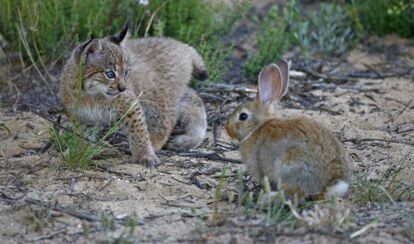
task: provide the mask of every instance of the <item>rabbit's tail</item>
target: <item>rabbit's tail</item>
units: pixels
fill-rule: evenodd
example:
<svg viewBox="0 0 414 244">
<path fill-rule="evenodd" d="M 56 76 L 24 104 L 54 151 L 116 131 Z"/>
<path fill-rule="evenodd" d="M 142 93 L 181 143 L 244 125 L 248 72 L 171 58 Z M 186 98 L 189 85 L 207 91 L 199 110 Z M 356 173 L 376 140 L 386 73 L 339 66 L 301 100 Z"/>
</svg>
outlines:
<svg viewBox="0 0 414 244">
<path fill-rule="evenodd" d="M 347 192 L 349 188 L 349 183 L 345 181 L 341 180 L 339 180 L 333 185 L 329 187 L 328 187 L 326 195 L 332 197 L 340 197 L 344 196 Z"/>
<path fill-rule="evenodd" d="M 199 53 L 193 48 L 191 48 L 192 50 L 191 56 L 193 65 L 193 75 L 196 79 L 200 80 L 204 80 L 208 79 L 208 72 L 206 68 L 203 60 Z"/>
</svg>

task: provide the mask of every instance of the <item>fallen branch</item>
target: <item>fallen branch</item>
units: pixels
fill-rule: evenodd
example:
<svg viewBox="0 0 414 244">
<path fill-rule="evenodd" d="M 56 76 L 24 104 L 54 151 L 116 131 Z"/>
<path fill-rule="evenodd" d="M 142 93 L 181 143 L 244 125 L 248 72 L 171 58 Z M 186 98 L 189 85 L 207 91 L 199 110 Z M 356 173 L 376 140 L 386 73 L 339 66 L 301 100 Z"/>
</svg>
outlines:
<svg viewBox="0 0 414 244">
<path fill-rule="evenodd" d="M 369 229 L 373 229 L 377 227 L 378 226 L 378 222 L 377 221 L 373 221 L 375 222 L 372 222 L 366 225 L 361 229 L 355 232 L 350 235 L 350 238 L 353 239 L 363 234 L 369 230 Z"/>
<path fill-rule="evenodd" d="M 24 201 L 29 204 L 40 206 L 55 211 L 60 212 L 79 219 L 81 220 L 85 220 L 91 222 L 99 222 L 100 218 L 96 216 L 83 212 L 76 211 L 71 209 L 67 208 L 57 205 L 53 205 L 49 203 L 45 202 L 32 198 L 26 198 Z"/>
<path fill-rule="evenodd" d="M 335 76 L 325 75 L 327 74 L 322 74 L 316 71 L 310 69 L 306 67 L 298 67 L 298 71 L 299 70 L 308 74 L 315 77 L 324 79 L 325 80 L 329 80 L 334 82 L 343 83 L 350 81 L 351 82 L 358 82 L 359 80 L 355 78 L 344 76 L 339 77 Z"/>
<path fill-rule="evenodd" d="M 255 94 L 257 93 L 257 89 L 243 86 L 230 85 L 226 84 L 215 84 L 215 85 L 201 89 L 200 90 L 204 92 L 216 93 L 219 92 L 233 92 L 246 95 L 247 94 Z"/>
<path fill-rule="evenodd" d="M 34 242 L 43 240 L 52 239 L 54 237 L 59 235 L 63 233 L 66 233 L 67 230 L 65 229 L 61 229 L 61 230 L 54 232 L 53 232 L 49 234 L 36 237 L 29 240 L 27 241 L 32 242 Z"/>
<path fill-rule="evenodd" d="M 376 142 L 374 141 L 381 142 L 394 143 L 399 144 L 403 144 L 407 145 L 414 146 L 414 141 L 405 140 L 401 139 L 395 139 L 391 138 L 387 139 L 373 138 L 350 138 L 341 140 L 343 142 L 350 142 L 354 143 L 367 142 Z"/>
<path fill-rule="evenodd" d="M 195 158 L 201 158 L 205 159 L 218 161 L 232 163 L 239 164 L 243 163 L 240 160 L 223 157 L 214 152 L 212 153 L 192 152 L 174 152 L 162 150 L 163 151 L 158 151 L 157 154 L 163 156 L 177 156 Z"/>
<path fill-rule="evenodd" d="M 156 155 L 169 157 L 173 156 L 177 156 L 193 158 L 201 158 L 209 160 L 213 160 L 223 162 L 239 164 L 243 164 L 240 160 L 229 158 L 223 157 L 214 152 L 208 153 L 198 152 L 194 151 L 186 152 L 179 152 L 164 150 L 162 150 L 155 153 L 158 154 Z M 117 147 L 117 151 L 118 150 L 128 155 L 132 155 L 129 149 L 121 147 Z"/>
</svg>

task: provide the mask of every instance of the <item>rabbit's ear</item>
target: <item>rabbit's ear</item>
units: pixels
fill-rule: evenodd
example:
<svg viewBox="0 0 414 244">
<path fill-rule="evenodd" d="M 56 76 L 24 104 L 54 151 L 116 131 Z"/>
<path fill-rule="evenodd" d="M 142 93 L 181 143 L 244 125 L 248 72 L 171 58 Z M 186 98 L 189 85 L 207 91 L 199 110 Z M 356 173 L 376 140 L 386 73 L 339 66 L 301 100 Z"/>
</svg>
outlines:
<svg viewBox="0 0 414 244">
<path fill-rule="evenodd" d="M 289 74 L 290 62 L 289 62 L 286 60 L 283 59 L 278 61 L 277 60 L 276 64 L 280 69 L 282 77 L 282 85 L 278 95 L 279 99 L 280 99 L 287 93 L 289 82 Z"/>
<path fill-rule="evenodd" d="M 279 94 L 281 94 L 282 84 L 282 74 L 281 69 L 277 65 L 272 63 L 268 65 L 263 68 L 259 75 L 258 82 L 258 98 L 260 102 L 264 105 L 268 105 L 274 103 L 280 99 Z"/>
</svg>

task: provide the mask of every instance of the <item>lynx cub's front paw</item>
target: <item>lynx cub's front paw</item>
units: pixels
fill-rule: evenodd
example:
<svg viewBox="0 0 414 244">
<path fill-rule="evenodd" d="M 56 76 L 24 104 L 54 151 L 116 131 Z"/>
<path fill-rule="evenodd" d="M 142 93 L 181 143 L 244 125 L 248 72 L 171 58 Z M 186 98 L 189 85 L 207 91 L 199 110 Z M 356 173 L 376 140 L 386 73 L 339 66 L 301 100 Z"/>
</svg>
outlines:
<svg viewBox="0 0 414 244">
<path fill-rule="evenodd" d="M 132 162 L 144 165 L 149 168 L 155 168 L 161 165 L 162 163 L 159 159 L 155 154 L 151 155 L 146 155 L 140 158 L 134 157 Z"/>
</svg>

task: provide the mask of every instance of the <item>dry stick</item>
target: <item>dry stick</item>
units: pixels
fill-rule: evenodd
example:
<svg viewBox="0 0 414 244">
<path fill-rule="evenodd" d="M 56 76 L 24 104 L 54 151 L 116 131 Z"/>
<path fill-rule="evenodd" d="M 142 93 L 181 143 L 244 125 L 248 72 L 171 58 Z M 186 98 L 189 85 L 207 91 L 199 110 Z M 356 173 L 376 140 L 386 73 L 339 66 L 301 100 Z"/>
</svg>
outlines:
<svg viewBox="0 0 414 244">
<path fill-rule="evenodd" d="M 350 142 L 354 143 L 363 142 L 376 142 L 374 141 L 382 142 L 395 143 L 399 144 L 403 144 L 407 145 L 414 146 L 414 141 L 405 140 L 401 139 L 395 139 L 391 138 L 387 139 L 373 138 L 350 138 L 341 140 L 343 142 Z"/>
<path fill-rule="evenodd" d="M 33 66 L 38 73 L 40 77 L 48 89 L 52 92 L 52 90 L 46 79 L 43 75 L 39 68 L 37 66 L 33 56 L 28 45 L 27 39 L 25 37 L 24 32 L 23 21 L 21 15 L 20 9 L 18 9 L 18 13 L 20 26 L 17 24 L 16 24 L 19 37 L 21 41 L 23 46 L 26 51 Z"/>
<path fill-rule="evenodd" d="M 378 225 L 377 221 L 373 221 L 375 222 L 372 222 L 366 225 L 361 229 L 355 232 L 350 235 L 350 238 L 353 239 L 361 235 L 366 232 L 370 229 L 376 228 Z"/>
<path fill-rule="evenodd" d="M 243 164 L 240 160 L 223 157 L 214 152 L 213 153 L 193 152 L 175 152 L 163 150 L 162 151 L 158 151 L 157 154 L 163 156 L 173 156 L 175 155 L 183 157 L 198 158 L 203 158 L 203 159 L 219 161 L 223 162 L 239 164 Z"/>
<path fill-rule="evenodd" d="M 369 64 L 364 64 L 364 66 L 374 73 L 375 73 L 376 76 L 375 77 L 370 75 L 357 74 L 351 75 L 350 76 L 354 78 L 359 78 L 376 79 L 382 79 L 394 77 L 402 77 L 410 74 L 411 73 L 411 69 L 407 69 L 406 71 L 399 73 L 384 74 L 379 72 Z"/>
<path fill-rule="evenodd" d="M 27 198 L 26 197 L 25 202 L 29 204 L 36 205 L 50 209 L 54 211 L 60 212 L 71 216 L 77 218 L 81 220 L 85 220 L 91 222 L 99 222 L 100 218 L 90 214 L 83 212 L 81 212 L 66 208 L 61 206 L 55 205 L 32 198 Z"/>
<path fill-rule="evenodd" d="M 152 25 L 152 23 L 155 17 L 159 10 L 165 6 L 169 1 L 170 0 L 165 0 L 161 5 L 157 7 L 151 15 L 146 27 L 144 35 L 144 37 L 147 37 L 149 30 Z"/>
<path fill-rule="evenodd" d="M 322 74 L 318 72 L 305 67 L 298 67 L 298 70 L 302 71 L 316 77 L 321 78 L 326 80 L 330 80 L 336 82 L 345 82 L 349 81 L 353 82 L 357 82 L 360 80 L 350 77 L 339 77 Z"/>
<path fill-rule="evenodd" d="M 122 177 L 124 176 L 128 176 L 134 178 L 135 176 L 131 174 L 124 172 L 117 171 L 113 170 L 110 168 L 103 165 L 97 164 L 96 163 L 96 167 L 101 170 L 105 172 L 114 174 Z"/>
<path fill-rule="evenodd" d="M 223 92 L 233 92 L 245 95 L 246 94 L 256 94 L 258 89 L 232 85 L 222 84 L 216 84 L 216 85 L 202 89 L 199 89 L 202 91 L 214 93 L 214 92 L 218 93 Z"/>
<path fill-rule="evenodd" d="M 404 109 L 400 110 L 396 116 L 397 117 L 398 117 L 406 111 L 409 106 L 410 106 L 413 101 L 413 99 L 412 99 L 402 108 Z"/>
<path fill-rule="evenodd" d="M 376 78 L 383 79 L 385 78 L 383 75 L 370 65 L 366 63 L 364 63 L 364 66 L 370 70 L 370 71 L 374 72 L 377 76 Z M 369 78 L 371 78 L 370 76 Z"/>
<path fill-rule="evenodd" d="M 24 199 L 24 201 L 29 204 L 36 205 L 50 209 L 54 211 L 58 211 L 82 220 L 86 220 L 92 222 L 97 222 L 101 219 L 97 217 L 86 213 L 80 212 L 66 208 L 57 205 L 53 205 L 49 203 L 38 200 L 33 198 L 28 197 Z M 5 201 L 10 203 L 14 203 L 18 201 L 24 197 L 13 197 L 0 190 L 0 195 Z"/>
<path fill-rule="evenodd" d="M 65 228 L 63 229 L 62 229 L 58 231 L 51 233 L 47 235 L 44 235 L 33 238 L 27 241 L 32 242 L 43 240 L 50 239 L 63 233 L 66 233 L 66 228 Z"/>
</svg>

